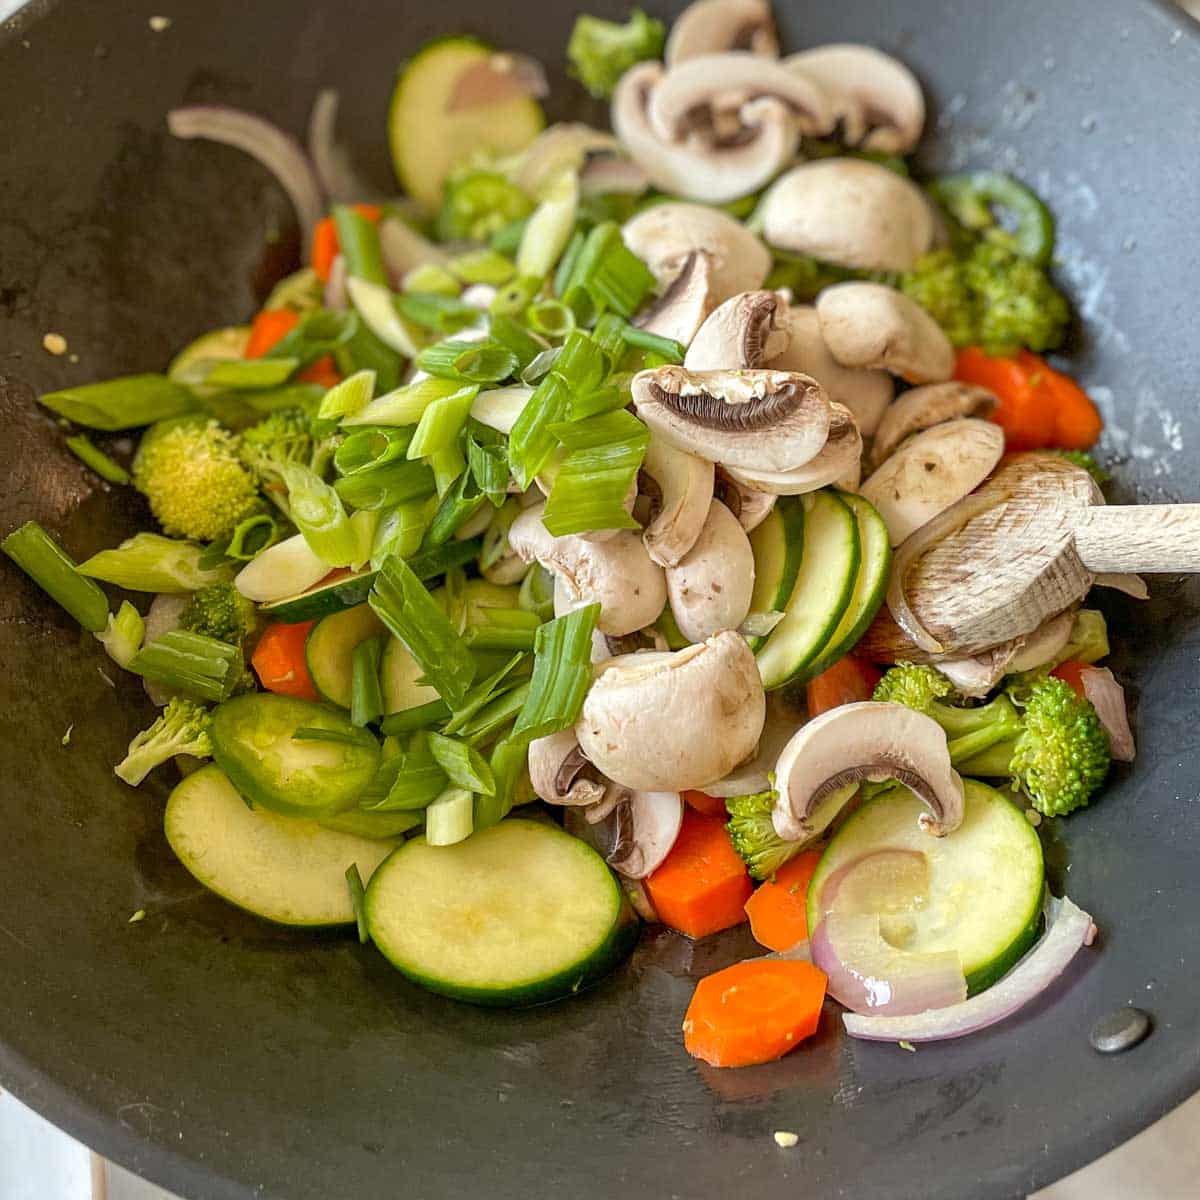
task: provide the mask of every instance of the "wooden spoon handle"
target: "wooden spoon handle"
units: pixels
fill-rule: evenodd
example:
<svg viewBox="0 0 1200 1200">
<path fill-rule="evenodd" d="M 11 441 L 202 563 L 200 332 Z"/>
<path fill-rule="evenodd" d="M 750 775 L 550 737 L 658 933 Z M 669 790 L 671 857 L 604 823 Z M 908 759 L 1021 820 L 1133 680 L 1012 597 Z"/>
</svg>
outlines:
<svg viewBox="0 0 1200 1200">
<path fill-rule="evenodd" d="M 1082 564 L 1093 573 L 1131 572 L 1144 573 L 1179 573 L 1200 572 L 1200 504 L 1170 504 L 1166 505 L 1096 506 L 1087 510 L 1075 530 L 1075 546 Z"/>
</svg>

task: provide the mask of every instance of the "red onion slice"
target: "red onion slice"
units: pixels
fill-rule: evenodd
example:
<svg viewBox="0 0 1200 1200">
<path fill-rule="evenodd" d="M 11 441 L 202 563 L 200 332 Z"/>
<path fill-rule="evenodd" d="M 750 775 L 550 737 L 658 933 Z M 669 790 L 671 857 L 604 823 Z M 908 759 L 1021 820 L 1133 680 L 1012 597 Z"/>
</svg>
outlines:
<svg viewBox="0 0 1200 1200">
<path fill-rule="evenodd" d="M 1112 758 L 1117 761 L 1132 762 L 1135 757 L 1135 744 L 1129 722 L 1124 689 L 1108 668 L 1088 667 L 1080 671 L 1080 678 L 1086 698 L 1092 703 L 1109 737 Z"/>
<path fill-rule="evenodd" d="M 906 1016 L 868 1016 L 845 1013 L 843 1020 L 849 1035 L 868 1040 L 922 1042 L 950 1039 L 968 1035 L 1004 1020 L 1047 989 L 1069 964 L 1082 946 L 1089 945 L 1097 932 L 1090 916 L 1065 896 L 1060 900 L 1049 898 L 1046 907 L 1047 930 L 1037 945 L 1005 976 L 990 988 L 953 1006 Z"/>
<path fill-rule="evenodd" d="M 1007 492 L 969 494 L 911 534 L 896 551 L 886 599 L 887 605 L 895 622 L 915 645 L 928 653 L 941 654 L 945 648 L 921 623 L 909 604 L 906 592 L 907 577 L 914 565 L 937 543 L 957 532 L 975 518 L 1009 499 Z"/>
<path fill-rule="evenodd" d="M 930 866 L 928 856 L 919 851 L 895 848 L 871 852 L 842 865 L 825 880 L 818 898 L 818 909 L 822 916 L 834 913 L 874 914 L 895 910 L 898 897 L 919 906 L 928 891 L 930 880 Z"/>
<path fill-rule="evenodd" d="M 966 999 L 966 982 L 957 952 L 909 953 L 890 944 L 881 935 L 879 914 L 831 912 L 818 926 L 811 938 L 812 962 L 828 976 L 828 993 L 855 1012 L 876 1014 L 896 1018 L 961 1004 Z"/>
<path fill-rule="evenodd" d="M 236 148 L 252 156 L 274 175 L 289 196 L 299 221 L 306 259 L 314 227 L 323 214 L 324 206 L 321 188 L 307 155 L 295 139 L 262 117 L 225 106 L 212 105 L 177 108 L 167 113 L 168 130 L 175 136 L 184 139 L 203 138 Z"/>
<path fill-rule="evenodd" d="M 337 89 L 322 89 L 317 96 L 310 114 L 307 138 L 307 150 L 319 185 L 330 202 L 351 202 L 372 200 L 379 191 L 363 181 L 351 164 L 347 150 L 336 142 L 336 121 L 340 98 Z"/>
</svg>

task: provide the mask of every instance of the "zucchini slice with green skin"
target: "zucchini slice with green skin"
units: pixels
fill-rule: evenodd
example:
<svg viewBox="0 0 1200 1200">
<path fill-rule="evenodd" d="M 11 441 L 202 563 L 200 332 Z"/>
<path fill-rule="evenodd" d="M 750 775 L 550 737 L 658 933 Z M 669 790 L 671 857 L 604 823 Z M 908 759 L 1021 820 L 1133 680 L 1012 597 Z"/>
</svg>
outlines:
<svg viewBox="0 0 1200 1200">
<path fill-rule="evenodd" d="M 240 793 L 254 803 L 288 816 L 322 818 L 353 808 L 374 776 L 380 761 L 380 747 L 369 732 L 354 727 L 345 715 L 325 705 L 268 693 L 252 693 L 224 702 L 213 711 L 210 732 L 214 759 Z M 297 729 L 316 729 L 330 732 L 331 740 L 292 738 Z"/>
<path fill-rule="evenodd" d="M 385 645 L 381 662 L 380 677 L 385 716 L 439 700 L 439 693 L 431 686 L 417 682 L 423 675 L 423 671 L 399 639 L 392 635 Z"/>
<path fill-rule="evenodd" d="M 362 642 L 385 631 L 383 625 L 367 604 L 325 615 L 309 632 L 305 646 L 305 655 L 309 674 L 319 694 L 326 700 L 348 710 L 351 704 L 353 685 L 353 651 Z"/>
<path fill-rule="evenodd" d="M 797 497 L 780 497 L 768 515 L 749 535 L 754 560 L 755 576 L 750 608 L 751 614 L 764 614 L 785 610 L 792 594 L 800 567 L 804 538 L 804 507 Z M 766 635 L 747 638 L 751 650 L 757 650 L 766 640 Z"/>
<path fill-rule="evenodd" d="M 756 655 L 765 689 L 773 690 L 797 679 L 820 654 L 843 617 L 853 594 L 860 558 L 858 527 L 851 509 L 833 491 L 821 490 L 802 496 L 805 517 L 802 554 L 799 570 L 781 622 L 775 626 Z"/>
<path fill-rule="evenodd" d="M 174 380 L 184 378 L 189 368 L 199 362 L 207 360 L 238 360 L 242 359 L 251 334 L 249 325 L 222 328 L 205 333 L 179 351 L 168 367 L 167 376 Z"/>
<path fill-rule="evenodd" d="M 928 864 L 927 879 L 917 894 L 907 895 L 894 874 L 879 879 L 878 888 L 857 889 L 847 911 L 880 911 L 884 936 L 906 952 L 923 953 L 951 950 L 958 951 L 970 994 L 983 990 L 1009 970 L 1033 943 L 1040 927 L 1045 869 L 1040 839 L 1020 809 L 999 792 L 975 780 L 965 780 L 965 820 L 951 835 L 936 839 L 918 826 L 924 804 L 905 788 L 896 787 L 867 802 L 847 820 L 825 849 L 810 883 L 807 902 L 809 930 L 817 928 L 827 906 L 821 892 L 835 871 L 882 851 L 920 852 Z"/>
<path fill-rule="evenodd" d="M 200 883 L 230 903 L 276 924 L 311 927 L 352 924 L 355 918 L 345 877 L 349 864 L 356 864 L 363 879 L 368 879 L 395 846 L 393 841 L 372 840 L 328 829 L 310 820 L 286 817 L 261 808 L 250 809 L 227 776 L 212 763 L 192 773 L 176 786 L 168 799 L 164 819 L 166 838 L 180 861 Z"/>
<path fill-rule="evenodd" d="M 504 157 L 523 149 L 544 127 L 544 115 L 538 102 L 526 97 L 450 111 L 449 103 L 465 71 L 494 54 L 493 49 L 475 38 L 453 36 L 429 43 L 405 66 L 393 93 L 388 118 L 389 142 L 396 174 L 403 188 L 432 215 L 441 205 L 445 180 L 455 168 L 476 157 Z"/>
<path fill-rule="evenodd" d="M 261 605 L 260 612 L 270 619 L 288 623 L 293 623 L 316 619 L 350 608 L 365 604 L 376 574 L 374 570 L 344 574 L 332 580 L 323 580 L 313 587 L 296 595 Z"/>
<path fill-rule="evenodd" d="M 507 819 L 451 846 L 432 847 L 422 837 L 410 840 L 392 854 L 374 875 L 366 894 L 366 921 L 373 941 L 389 961 L 408 978 L 432 991 L 477 1004 L 504 1007 L 538 1004 L 568 996 L 596 982 L 626 957 L 638 937 L 639 924 L 613 874 L 595 850 L 551 824 L 519 819 Z"/>
<path fill-rule="evenodd" d="M 849 653 L 865 633 L 877 614 L 885 598 L 890 574 L 892 555 L 887 527 L 874 507 L 860 495 L 838 492 L 839 498 L 851 508 L 856 520 L 860 546 L 860 561 L 853 593 L 842 619 L 817 659 L 804 672 L 805 678 L 813 678 Z"/>
</svg>

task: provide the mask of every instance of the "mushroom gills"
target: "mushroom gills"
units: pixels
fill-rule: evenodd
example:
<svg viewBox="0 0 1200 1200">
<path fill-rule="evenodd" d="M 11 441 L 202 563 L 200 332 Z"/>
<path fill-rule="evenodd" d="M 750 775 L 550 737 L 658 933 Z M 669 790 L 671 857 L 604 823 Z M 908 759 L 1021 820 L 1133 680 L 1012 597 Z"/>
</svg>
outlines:
<svg viewBox="0 0 1200 1200">
<path fill-rule="evenodd" d="M 895 779 L 915 794 L 929 810 L 920 817 L 921 828 L 937 837 L 951 833 L 963 821 L 963 783 L 951 766 L 945 733 L 935 720 L 903 705 L 870 701 L 842 705 L 813 719 L 794 736 L 781 753 L 775 770 L 777 797 L 772 817 L 777 833 L 786 840 L 808 841 L 833 819 L 828 809 L 838 800 L 840 808 L 861 782 Z"/>
<path fill-rule="evenodd" d="M 683 801 L 677 792 L 635 791 L 610 783 L 605 794 L 605 814 L 597 820 L 588 820 L 588 810 L 572 810 L 565 815 L 564 824 L 566 830 L 591 845 L 616 872 L 629 879 L 642 879 L 654 871 L 668 855 L 677 838 L 682 824 Z"/>
<path fill-rule="evenodd" d="M 994 423 L 974 418 L 962 418 L 937 425 L 916 435 L 899 447 L 861 486 L 861 494 L 875 506 L 887 525 L 893 547 L 983 483 L 1002 458 L 1005 446 L 1004 432 Z"/>
<path fill-rule="evenodd" d="M 694 251 L 687 256 L 680 272 L 655 301 L 637 317 L 636 325 L 650 333 L 676 341 L 687 347 L 692 342 L 712 309 L 711 258 L 704 251 Z"/>
<path fill-rule="evenodd" d="M 754 557 L 749 538 L 737 519 L 720 501 L 714 499 L 710 502 L 706 520 L 694 545 L 678 563 L 666 569 L 667 592 L 672 613 L 681 632 L 692 642 L 699 642 L 721 630 L 738 629 L 750 611 L 755 573 Z"/>
<path fill-rule="evenodd" d="M 527 755 L 530 780 L 535 793 L 548 804 L 565 806 L 588 806 L 602 799 L 605 793 L 605 782 L 593 771 L 572 730 L 567 729 L 530 742 Z"/>
<path fill-rule="evenodd" d="M 714 468 L 712 462 L 679 449 L 652 431 L 639 477 L 639 491 L 649 502 L 642 540 L 651 559 L 663 567 L 672 567 L 684 557 L 696 542 L 707 519 L 714 488 Z"/>
<path fill-rule="evenodd" d="M 675 365 L 640 372 L 632 382 L 634 404 L 645 423 L 678 447 L 728 467 L 737 466 L 769 471 L 791 471 L 814 459 L 825 444 L 830 431 L 831 411 L 823 390 L 815 380 L 797 373 L 765 370 L 692 372 Z"/>
<path fill-rule="evenodd" d="M 737 294 L 718 306 L 706 319 L 691 341 L 683 365 L 688 370 L 740 370 L 764 367 L 784 353 L 790 340 L 785 311 L 777 292 L 761 290 Z"/>
</svg>

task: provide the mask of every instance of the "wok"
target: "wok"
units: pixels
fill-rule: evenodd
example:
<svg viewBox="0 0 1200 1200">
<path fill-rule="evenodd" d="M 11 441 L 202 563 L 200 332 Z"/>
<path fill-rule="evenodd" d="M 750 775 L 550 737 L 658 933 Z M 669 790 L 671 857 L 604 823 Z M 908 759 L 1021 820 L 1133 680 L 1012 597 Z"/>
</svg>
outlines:
<svg viewBox="0 0 1200 1200">
<path fill-rule="evenodd" d="M 542 1011 L 484 1012 L 418 991 L 354 939 L 272 929 L 204 893 L 170 855 L 160 828 L 165 781 L 135 795 L 109 769 L 151 712 L 130 677 L 106 682 L 100 649 L 4 562 L 0 631 L 0 1084 L 98 1151 L 189 1198 L 400 1196 L 676 1196 L 1012 1197 L 1049 1182 L 1124 1140 L 1200 1087 L 1200 1004 L 1195 931 L 1200 914 L 1199 587 L 1160 579 L 1149 604 L 1109 603 L 1120 672 L 1139 701 L 1140 756 L 1096 805 L 1045 833 L 1051 880 L 1096 916 L 1101 940 L 1037 1006 L 975 1038 L 909 1052 L 845 1039 L 830 1009 L 814 1042 L 777 1064 L 741 1071 L 711 1072 L 684 1055 L 678 1028 L 695 977 L 752 949 L 741 932 L 693 945 L 666 931 L 647 932 L 631 963 L 589 994 Z M 551 68 L 555 114 L 600 118 L 560 69 L 574 5 L 263 0 L 176 6 L 169 30 L 149 28 L 158 1 L 36 2 L 0 33 L 0 527 L 38 516 L 81 558 L 146 520 L 130 495 L 95 487 L 32 399 L 41 390 L 124 372 L 161 369 L 174 349 L 206 329 L 248 317 L 272 280 L 295 264 L 298 239 L 284 195 L 243 155 L 167 137 L 163 113 L 178 102 L 221 101 L 259 111 L 300 132 L 319 85 L 343 89 L 342 129 L 364 168 L 385 184 L 383 120 L 394 67 L 425 38 L 463 28 L 539 55 Z M 1070 360 L 1111 418 L 1105 444 L 1122 498 L 1200 499 L 1194 300 L 1200 269 L 1200 27 L 1151 0 L 1009 0 L 1004 4 L 846 0 L 836 5 L 777 2 L 785 46 L 867 40 L 899 54 L 921 75 L 936 113 L 923 154 L 928 167 L 994 166 L 1017 171 L 1048 198 L 1060 219 L 1060 276 L 1080 313 Z M 1128 1001 L 1153 1012 L 1155 1031 L 1137 1050 L 1104 1059 L 1087 1046 L 1091 1022 Z M 46 331 L 64 333 L 79 361 L 42 350 Z M 798 1132 L 798 1148 L 778 1151 L 772 1130 Z M 622 5 L 588 0 L 587 10 L 616 16 Z"/>
</svg>

